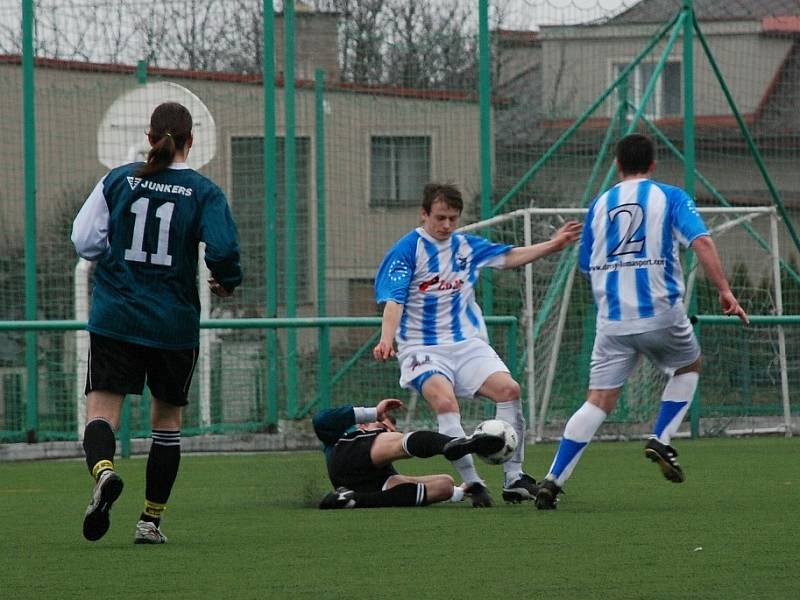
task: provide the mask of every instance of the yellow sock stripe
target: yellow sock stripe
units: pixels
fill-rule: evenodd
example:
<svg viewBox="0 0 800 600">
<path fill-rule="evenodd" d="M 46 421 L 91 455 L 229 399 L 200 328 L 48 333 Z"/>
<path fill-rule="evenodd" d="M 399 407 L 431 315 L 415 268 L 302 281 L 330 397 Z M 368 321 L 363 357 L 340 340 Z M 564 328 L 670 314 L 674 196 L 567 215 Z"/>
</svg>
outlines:
<svg viewBox="0 0 800 600">
<path fill-rule="evenodd" d="M 104 459 L 97 462 L 92 469 L 92 475 L 96 480 L 102 471 L 107 470 L 114 470 L 113 462 L 109 460 Z"/>
<path fill-rule="evenodd" d="M 159 518 L 166 508 L 166 504 L 156 503 L 145 499 L 145 507 L 143 512 L 147 515 L 155 518 Z"/>
</svg>

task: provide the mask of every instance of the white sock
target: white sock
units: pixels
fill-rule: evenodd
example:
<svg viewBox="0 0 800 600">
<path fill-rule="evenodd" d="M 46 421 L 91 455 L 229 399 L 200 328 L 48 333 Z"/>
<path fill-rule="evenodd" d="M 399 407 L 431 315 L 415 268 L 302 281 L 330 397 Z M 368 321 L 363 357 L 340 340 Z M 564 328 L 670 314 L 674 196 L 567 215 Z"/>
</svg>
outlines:
<svg viewBox="0 0 800 600">
<path fill-rule="evenodd" d="M 505 486 L 510 485 L 519 478 L 523 471 L 522 465 L 524 460 L 524 450 L 525 442 L 526 424 L 523 413 L 521 401 L 518 399 L 512 401 L 496 403 L 496 418 L 507 422 L 512 425 L 517 435 L 518 442 L 517 447 L 512 458 L 503 465 L 505 478 Z"/>
<path fill-rule="evenodd" d="M 547 477 L 554 480 L 556 484 L 562 487 L 576 466 L 585 448 L 591 440 L 599 427 L 603 422 L 607 415 L 603 410 L 587 401 L 575 412 L 566 424 L 563 436 Z"/>
<path fill-rule="evenodd" d="M 653 433 L 661 444 L 669 445 L 672 437 L 677 431 L 690 406 L 696 391 L 699 379 L 699 372 L 687 372 L 673 377 L 669 380 L 662 395 L 660 410 Z"/>
<path fill-rule="evenodd" d="M 449 500 L 451 502 L 459 502 L 464 499 L 465 494 L 463 488 L 459 486 L 454 486 L 453 490 L 453 494 Z"/>
<path fill-rule="evenodd" d="M 438 414 L 437 417 L 440 433 L 453 437 L 464 437 L 465 433 L 461 423 L 460 413 L 455 412 Z M 453 462 L 452 463 L 464 481 L 468 483 L 477 482 L 483 483 L 475 468 L 473 458 L 469 453 L 467 455 Z"/>
</svg>

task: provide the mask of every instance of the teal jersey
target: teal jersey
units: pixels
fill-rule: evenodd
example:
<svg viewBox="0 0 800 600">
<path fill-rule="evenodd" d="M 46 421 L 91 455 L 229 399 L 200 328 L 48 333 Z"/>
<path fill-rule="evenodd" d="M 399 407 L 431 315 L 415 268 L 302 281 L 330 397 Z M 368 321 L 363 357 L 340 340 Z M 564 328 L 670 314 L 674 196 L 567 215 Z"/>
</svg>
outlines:
<svg viewBox="0 0 800 600">
<path fill-rule="evenodd" d="M 335 444 L 344 436 L 355 429 L 356 423 L 356 417 L 354 407 L 348 405 L 335 408 L 327 409 L 320 412 L 315 415 L 312 420 L 315 433 L 323 444 L 323 451 L 326 457 L 326 462 L 330 463 L 331 458 Z"/>
<path fill-rule="evenodd" d="M 181 163 L 174 164 L 164 171 L 142 179 L 134 175 L 143 163 L 132 163 L 112 170 L 100 181 L 82 207 L 73 224 L 72 240 L 80 256 L 97 262 L 88 329 L 98 334 L 142 345 L 167 349 L 184 349 L 199 346 L 198 243 L 205 242 L 205 261 L 214 279 L 230 292 L 241 283 L 242 275 L 239 263 L 238 234 L 224 193 L 212 181 Z"/>
</svg>

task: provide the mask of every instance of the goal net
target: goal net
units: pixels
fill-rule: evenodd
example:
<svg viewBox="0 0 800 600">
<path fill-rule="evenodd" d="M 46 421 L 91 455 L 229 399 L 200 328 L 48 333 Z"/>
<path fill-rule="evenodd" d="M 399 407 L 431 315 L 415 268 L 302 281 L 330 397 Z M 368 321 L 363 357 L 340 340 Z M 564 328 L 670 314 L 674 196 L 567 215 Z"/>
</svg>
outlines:
<svg viewBox="0 0 800 600">
<path fill-rule="evenodd" d="M 736 321 L 711 317 L 720 314 L 716 290 L 688 251 L 682 257 L 687 287 L 685 302 L 696 327 L 704 358 L 703 373 L 691 419 L 694 430 L 704 435 L 785 431 L 791 435 L 791 408 L 789 392 L 800 384 L 800 372 L 796 360 L 787 363 L 787 357 L 800 356 L 800 330 L 797 315 L 800 311 L 800 284 L 795 263 L 782 259 L 778 220 L 773 207 L 699 208 L 719 250 L 733 290 L 753 321 L 746 328 Z M 504 271 L 494 278 L 494 314 L 516 314 L 522 321 L 521 347 L 516 377 L 523 385 L 531 439 L 559 437 L 566 419 L 585 401 L 596 316 L 590 285 L 576 267 L 577 246 L 547 257 L 521 269 Z M 642 361 L 624 388 L 616 410 L 608 417 L 602 433 L 615 438 L 648 434 L 657 412 L 666 377 L 647 361 Z M 586 208 L 526 208 L 505 214 L 462 228 L 509 244 L 524 245 L 545 240 L 567 219 L 583 220 Z"/>
</svg>

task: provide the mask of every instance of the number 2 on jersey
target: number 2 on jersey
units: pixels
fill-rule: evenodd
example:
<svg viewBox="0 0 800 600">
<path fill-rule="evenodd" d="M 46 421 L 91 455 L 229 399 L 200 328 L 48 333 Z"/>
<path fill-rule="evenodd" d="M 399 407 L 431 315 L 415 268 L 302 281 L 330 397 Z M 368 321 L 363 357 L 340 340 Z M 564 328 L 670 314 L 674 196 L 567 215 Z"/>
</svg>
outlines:
<svg viewBox="0 0 800 600">
<path fill-rule="evenodd" d="M 143 197 L 133 202 L 130 208 L 135 217 L 131 247 L 125 250 L 124 259 L 136 262 L 148 262 L 148 253 L 143 250 L 144 231 L 150 199 Z M 150 253 L 150 263 L 158 265 L 171 266 L 172 262 L 172 256 L 168 254 L 170 224 L 175 204 L 167 201 L 156 210 L 155 215 L 159 222 L 159 229 L 156 253 Z"/>
<path fill-rule="evenodd" d="M 627 254 L 636 254 L 641 252 L 645 242 L 645 238 L 644 234 L 640 239 L 633 239 L 642 224 L 644 220 L 644 212 L 641 206 L 635 203 L 619 205 L 608 212 L 608 217 L 611 222 L 615 221 L 620 214 L 627 214 L 629 218 L 628 226 L 616 247 L 609 254 L 609 256 L 617 256 Z M 622 228 L 622 222 L 619 222 L 617 227 Z"/>
</svg>

